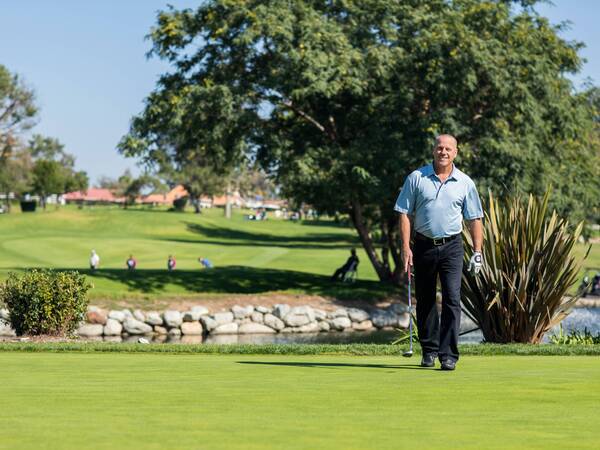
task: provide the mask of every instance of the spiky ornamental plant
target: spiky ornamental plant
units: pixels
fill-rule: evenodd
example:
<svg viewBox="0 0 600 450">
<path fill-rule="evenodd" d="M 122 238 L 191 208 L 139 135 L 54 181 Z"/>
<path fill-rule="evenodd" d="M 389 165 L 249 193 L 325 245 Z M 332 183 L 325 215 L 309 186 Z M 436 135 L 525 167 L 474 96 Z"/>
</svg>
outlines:
<svg viewBox="0 0 600 450">
<path fill-rule="evenodd" d="M 527 200 L 519 196 L 500 202 L 490 192 L 484 220 L 483 269 L 476 277 L 467 270 L 472 251 L 472 239 L 465 231 L 462 238 L 466 241 L 463 270 L 463 307 L 467 315 L 481 328 L 485 341 L 501 343 L 517 342 L 526 343 L 539 343 L 547 331 L 567 316 L 578 297 L 565 298 L 565 294 L 575 281 L 582 261 L 576 261 L 572 251 L 583 229 L 583 221 L 574 227 L 565 219 L 558 217 L 554 210 L 551 215 L 547 214 L 549 191 L 541 198 L 530 195 Z"/>
</svg>

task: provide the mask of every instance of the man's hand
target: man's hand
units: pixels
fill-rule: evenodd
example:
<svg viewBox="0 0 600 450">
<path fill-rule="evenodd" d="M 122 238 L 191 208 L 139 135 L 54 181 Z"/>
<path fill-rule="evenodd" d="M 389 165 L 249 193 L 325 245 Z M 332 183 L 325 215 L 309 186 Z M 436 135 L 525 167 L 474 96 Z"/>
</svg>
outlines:
<svg viewBox="0 0 600 450">
<path fill-rule="evenodd" d="M 410 248 L 403 248 L 402 253 L 402 258 L 404 266 L 404 271 L 405 273 L 409 271 L 411 265 L 412 267 L 413 265 L 413 256 L 412 252 Z"/>
<path fill-rule="evenodd" d="M 482 254 L 479 252 L 474 252 L 470 260 L 468 270 L 473 274 L 477 275 L 480 271 L 483 265 Z"/>
</svg>

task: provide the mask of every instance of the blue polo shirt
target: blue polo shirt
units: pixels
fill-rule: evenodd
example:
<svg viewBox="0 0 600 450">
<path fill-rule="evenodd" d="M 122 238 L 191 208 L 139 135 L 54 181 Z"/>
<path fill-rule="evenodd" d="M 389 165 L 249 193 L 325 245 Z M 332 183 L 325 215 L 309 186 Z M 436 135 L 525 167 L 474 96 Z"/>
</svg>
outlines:
<svg viewBox="0 0 600 450">
<path fill-rule="evenodd" d="M 397 199 L 394 210 L 398 212 L 414 216 L 414 227 L 416 231 L 431 238 L 438 238 L 451 236 L 462 232 L 462 219 L 471 220 L 483 217 L 483 212 L 479 196 L 475 185 L 471 178 L 454 166 L 450 175 L 443 184 L 435 173 L 432 163 L 414 171 L 407 178 Z"/>
</svg>

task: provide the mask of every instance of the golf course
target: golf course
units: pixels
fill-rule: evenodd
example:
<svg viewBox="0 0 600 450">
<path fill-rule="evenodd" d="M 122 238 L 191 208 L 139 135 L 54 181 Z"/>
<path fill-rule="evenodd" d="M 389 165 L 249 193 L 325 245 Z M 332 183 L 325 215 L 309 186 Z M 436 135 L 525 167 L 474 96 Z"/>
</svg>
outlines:
<svg viewBox="0 0 600 450">
<path fill-rule="evenodd" d="M 489 448 L 596 448 L 596 432 L 599 422 L 597 408 L 600 401 L 600 361 L 597 356 L 465 356 L 458 371 L 450 373 L 418 367 L 418 360 L 391 356 L 296 355 L 235 355 L 124 353 L 33 353 L 9 352 L 0 354 L 1 396 L 2 400 L 0 449 L 42 448 L 47 449 L 109 449 L 116 448 L 177 449 L 200 448 L 222 449 L 239 448 L 258 449 L 277 448 L 296 449 Z"/>
</svg>

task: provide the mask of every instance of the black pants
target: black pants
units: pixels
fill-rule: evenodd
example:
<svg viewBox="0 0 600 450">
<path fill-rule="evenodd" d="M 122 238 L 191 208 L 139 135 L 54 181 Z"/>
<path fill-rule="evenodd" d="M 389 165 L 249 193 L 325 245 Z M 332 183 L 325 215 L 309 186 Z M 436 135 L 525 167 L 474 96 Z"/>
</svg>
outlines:
<svg viewBox="0 0 600 450">
<path fill-rule="evenodd" d="M 458 344 L 461 309 L 460 301 L 461 295 L 461 283 L 464 251 L 461 236 L 439 246 L 435 246 L 432 242 L 416 239 L 413 251 L 417 305 L 416 309 L 418 332 L 423 354 L 430 353 L 438 353 L 440 360 L 449 359 L 457 361 L 459 357 Z M 440 321 L 436 305 L 436 287 L 438 274 L 442 288 L 442 312 Z"/>
</svg>

